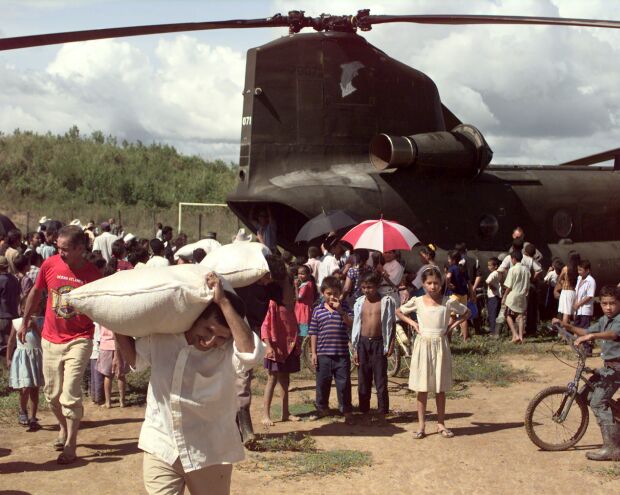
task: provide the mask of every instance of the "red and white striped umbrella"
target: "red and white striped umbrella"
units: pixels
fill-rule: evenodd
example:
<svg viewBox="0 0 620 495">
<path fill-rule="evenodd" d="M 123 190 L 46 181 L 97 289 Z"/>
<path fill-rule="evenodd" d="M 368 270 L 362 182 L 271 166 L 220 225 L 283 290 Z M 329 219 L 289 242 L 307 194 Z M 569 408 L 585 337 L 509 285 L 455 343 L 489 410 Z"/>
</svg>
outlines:
<svg viewBox="0 0 620 495">
<path fill-rule="evenodd" d="M 362 248 L 384 252 L 395 250 L 409 250 L 416 244 L 420 242 L 416 235 L 405 227 L 395 222 L 379 219 L 381 220 L 368 220 L 361 223 L 353 228 L 343 236 L 342 240 L 347 242 L 352 245 L 354 249 Z"/>
</svg>

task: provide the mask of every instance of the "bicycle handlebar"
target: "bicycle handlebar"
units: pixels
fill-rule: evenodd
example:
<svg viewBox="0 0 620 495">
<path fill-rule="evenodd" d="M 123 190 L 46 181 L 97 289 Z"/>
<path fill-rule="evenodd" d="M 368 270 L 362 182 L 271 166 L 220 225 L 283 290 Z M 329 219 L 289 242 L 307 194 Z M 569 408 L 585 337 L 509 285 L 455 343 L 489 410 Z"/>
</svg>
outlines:
<svg viewBox="0 0 620 495">
<path fill-rule="evenodd" d="M 576 352 L 580 358 L 585 360 L 586 354 L 581 345 L 577 346 L 574 344 L 576 337 L 568 332 L 560 323 L 555 323 L 557 324 L 552 325 L 552 329 L 557 332 L 559 336 L 563 338 L 572 348 Z"/>
</svg>

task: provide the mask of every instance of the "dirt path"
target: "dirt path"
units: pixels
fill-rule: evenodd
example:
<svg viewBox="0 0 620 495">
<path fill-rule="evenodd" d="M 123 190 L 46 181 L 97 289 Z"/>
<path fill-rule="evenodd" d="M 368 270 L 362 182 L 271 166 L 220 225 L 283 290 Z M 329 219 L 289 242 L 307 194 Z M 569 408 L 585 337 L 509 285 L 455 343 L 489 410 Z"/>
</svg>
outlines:
<svg viewBox="0 0 620 495">
<path fill-rule="evenodd" d="M 515 368 L 530 367 L 536 374 L 536 380 L 503 388 L 470 387 L 467 398 L 448 400 L 448 424 L 457 436 L 449 441 L 433 433 L 421 441 L 412 440 L 412 432 L 416 430 L 413 399 L 403 390 L 404 379 L 392 380 L 391 385 L 391 407 L 398 412 L 388 426 L 362 425 L 351 426 L 328 420 L 276 424 L 268 433 L 279 434 L 291 431 L 304 431 L 314 436 L 320 449 L 351 449 L 372 452 L 373 464 L 356 472 L 326 477 L 307 476 L 290 479 L 279 477 L 272 472 L 255 468 L 254 453 L 233 475 L 233 494 L 269 493 L 274 494 L 378 494 L 382 493 L 451 494 L 607 494 L 618 493 L 618 483 L 599 474 L 598 470 L 611 467 L 612 463 L 591 463 L 584 458 L 584 450 L 600 444 L 600 434 L 593 420 L 585 437 L 575 450 L 557 453 L 541 452 L 528 440 L 523 427 L 523 416 L 527 403 L 536 392 L 550 384 L 566 384 L 570 379 L 571 371 L 550 357 L 519 356 L 509 359 Z M 78 450 L 81 460 L 71 467 L 59 468 L 49 445 L 55 437 L 50 414 L 41 414 L 44 430 L 30 434 L 15 426 L 4 426 L 0 450 L 0 494 L 143 494 L 141 470 L 142 457 L 136 445 L 143 413 L 142 407 L 108 410 L 88 406 Z M 312 382 L 294 382 L 298 390 L 292 393 L 293 401 L 312 394 Z M 431 420 L 427 425 L 427 432 L 434 432 L 434 404 L 430 402 Z M 253 404 L 255 423 L 260 418 L 257 401 Z M 262 426 L 257 426 L 257 432 L 267 432 Z"/>
</svg>

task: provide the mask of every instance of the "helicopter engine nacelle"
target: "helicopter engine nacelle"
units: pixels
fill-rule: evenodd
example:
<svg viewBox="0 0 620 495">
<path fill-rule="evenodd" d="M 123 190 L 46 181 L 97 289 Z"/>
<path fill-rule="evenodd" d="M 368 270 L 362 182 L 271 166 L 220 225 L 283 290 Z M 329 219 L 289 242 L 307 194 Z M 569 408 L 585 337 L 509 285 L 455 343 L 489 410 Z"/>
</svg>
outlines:
<svg viewBox="0 0 620 495">
<path fill-rule="evenodd" d="M 369 152 L 371 163 L 379 170 L 414 167 L 418 172 L 429 175 L 446 174 L 453 176 L 474 177 L 481 173 L 490 162 L 493 154 L 480 131 L 471 125 L 460 124 L 451 131 L 444 131 L 425 133 L 408 136 L 393 136 L 386 134 L 380 134 L 371 139 Z"/>
</svg>

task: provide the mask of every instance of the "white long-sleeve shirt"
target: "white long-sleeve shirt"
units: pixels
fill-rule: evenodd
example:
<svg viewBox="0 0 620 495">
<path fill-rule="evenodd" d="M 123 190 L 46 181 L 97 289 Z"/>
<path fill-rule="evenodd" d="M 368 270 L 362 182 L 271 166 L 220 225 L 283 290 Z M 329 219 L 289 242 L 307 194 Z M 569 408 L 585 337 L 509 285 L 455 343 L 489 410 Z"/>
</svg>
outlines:
<svg viewBox="0 0 620 495">
<path fill-rule="evenodd" d="M 136 340 L 137 370 L 144 369 L 151 364 L 151 375 L 148 389 L 145 420 L 141 430 L 138 447 L 171 465 L 179 458 L 186 473 L 212 465 L 234 463 L 244 459 L 244 451 L 236 423 L 237 403 L 235 380 L 238 373 L 249 370 L 261 361 L 264 355 L 264 345 L 254 333 L 254 353 L 240 353 L 232 341 L 221 347 L 204 352 L 188 344 L 183 334 L 166 335 L 158 334 Z"/>
</svg>

